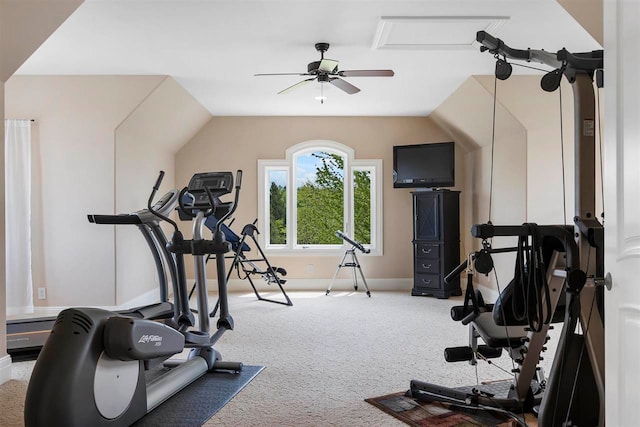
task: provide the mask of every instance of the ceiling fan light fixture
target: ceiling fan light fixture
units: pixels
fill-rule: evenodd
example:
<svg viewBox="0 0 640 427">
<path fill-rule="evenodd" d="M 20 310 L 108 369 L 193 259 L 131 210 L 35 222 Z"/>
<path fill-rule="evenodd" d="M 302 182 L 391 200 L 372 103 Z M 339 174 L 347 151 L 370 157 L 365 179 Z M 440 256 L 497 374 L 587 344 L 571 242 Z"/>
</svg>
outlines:
<svg viewBox="0 0 640 427">
<path fill-rule="evenodd" d="M 323 83 L 329 83 L 350 95 L 360 92 L 359 88 L 340 78 L 343 77 L 390 77 L 394 76 L 393 70 L 338 70 L 338 61 L 324 58 L 324 53 L 329 49 L 329 43 L 323 42 L 316 43 L 315 47 L 321 54 L 321 60 L 312 62 L 307 65 L 307 73 L 266 73 L 255 74 L 255 76 L 266 76 L 289 75 L 309 76 L 311 77 L 282 90 L 277 94 L 284 94 L 309 82 L 315 80 L 320 83 L 320 88 L 324 87 Z M 325 98 L 321 99 L 317 98 L 323 103 Z"/>
</svg>

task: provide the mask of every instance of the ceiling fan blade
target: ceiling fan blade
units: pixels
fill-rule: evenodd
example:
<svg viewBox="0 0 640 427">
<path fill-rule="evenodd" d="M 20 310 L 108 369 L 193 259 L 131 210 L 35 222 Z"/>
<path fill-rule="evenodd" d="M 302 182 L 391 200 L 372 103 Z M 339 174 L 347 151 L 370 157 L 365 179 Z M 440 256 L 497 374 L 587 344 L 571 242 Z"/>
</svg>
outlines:
<svg viewBox="0 0 640 427">
<path fill-rule="evenodd" d="M 254 74 L 254 76 L 273 76 L 290 75 L 303 76 L 312 75 L 308 73 L 260 73 L 258 74 Z"/>
<path fill-rule="evenodd" d="M 284 94 L 289 92 L 314 80 L 315 80 L 315 76 L 314 78 L 303 80 L 297 83 L 278 92 L 278 94 Z"/>
<path fill-rule="evenodd" d="M 329 59 L 322 59 L 319 66 L 318 70 L 324 72 L 330 73 L 334 71 L 338 65 L 338 61 L 333 60 Z"/>
<path fill-rule="evenodd" d="M 344 80 L 343 80 L 339 78 L 332 78 L 330 81 L 331 84 L 335 86 L 349 94 L 354 94 L 360 91 L 360 89 Z"/>
<path fill-rule="evenodd" d="M 390 77 L 394 76 L 394 70 L 343 70 L 337 74 L 343 77 Z"/>
</svg>

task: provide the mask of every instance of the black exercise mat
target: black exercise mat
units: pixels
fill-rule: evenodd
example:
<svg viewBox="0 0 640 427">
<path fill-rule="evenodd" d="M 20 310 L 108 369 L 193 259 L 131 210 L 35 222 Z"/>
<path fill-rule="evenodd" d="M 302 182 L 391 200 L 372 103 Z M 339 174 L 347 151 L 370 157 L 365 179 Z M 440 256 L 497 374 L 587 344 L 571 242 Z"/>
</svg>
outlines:
<svg viewBox="0 0 640 427">
<path fill-rule="evenodd" d="M 217 372 L 206 374 L 175 395 L 134 424 L 137 427 L 157 427 L 161 426 L 184 427 L 201 426 L 226 404 L 264 369 L 264 366 L 245 366 L 240 373 Z"/>
</svg>

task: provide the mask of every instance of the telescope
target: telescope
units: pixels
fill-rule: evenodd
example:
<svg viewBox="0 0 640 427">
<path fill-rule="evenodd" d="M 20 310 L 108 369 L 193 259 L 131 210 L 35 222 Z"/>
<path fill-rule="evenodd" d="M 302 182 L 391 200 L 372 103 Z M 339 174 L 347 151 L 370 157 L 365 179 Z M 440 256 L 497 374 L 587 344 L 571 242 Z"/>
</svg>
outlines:
<svg viewBox="0 0 640 427">
<path fill-rule="evenodd" d="M 338 230 L 337 232 L 336 230 L 336 235 L 359 250 L 363 253 L 366 254 L 370 253 L 370 249 L 364 247 L 360 242 L 353 240 L 343 233 L 342 231 Z"/>
<path fill-rule="evenodd" d="M 343 233 L 341 230 L 336 231 L 336 235 L 353 246 L 350 249 L 346 250 L 344 255 L 336 270 L 332 280 L 325 294 L 328 295 L 331 291 L 334 282 L 340 269 L 344 267 L 348 267 L 353 268 L 353 284 L 354 290 L 358 291 L 358 284 L 355 269 L 358 269 L 363 282 L 368 297 L 372 297 L 362 270 L 356 256 L 355 251 L 357 249 L 366 254 L 370 253 L 370 249 L 365 248 L 360 242 L 353 240 Z M 347 257 L 351 258 L 346 262 Z"/>
</svg>

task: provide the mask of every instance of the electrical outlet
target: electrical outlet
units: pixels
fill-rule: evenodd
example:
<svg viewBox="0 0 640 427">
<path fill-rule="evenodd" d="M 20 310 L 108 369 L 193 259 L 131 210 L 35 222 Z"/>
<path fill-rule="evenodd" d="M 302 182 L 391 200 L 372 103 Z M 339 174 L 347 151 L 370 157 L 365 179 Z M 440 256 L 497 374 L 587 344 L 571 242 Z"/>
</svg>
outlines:
<svg viewBox="0 0 640 427">
<path fill-rule="evenodd" d="M 314 264 L 307 264 L 307 273 L 313 273 L 314 271 Z"/>
<path fill-rule="evenodd" d="M 39 288 L 38 289 L 38 299 L 42 300 L 46 299 L 46 288 L 42 287 L 41 287 Z"/>
</svg>

